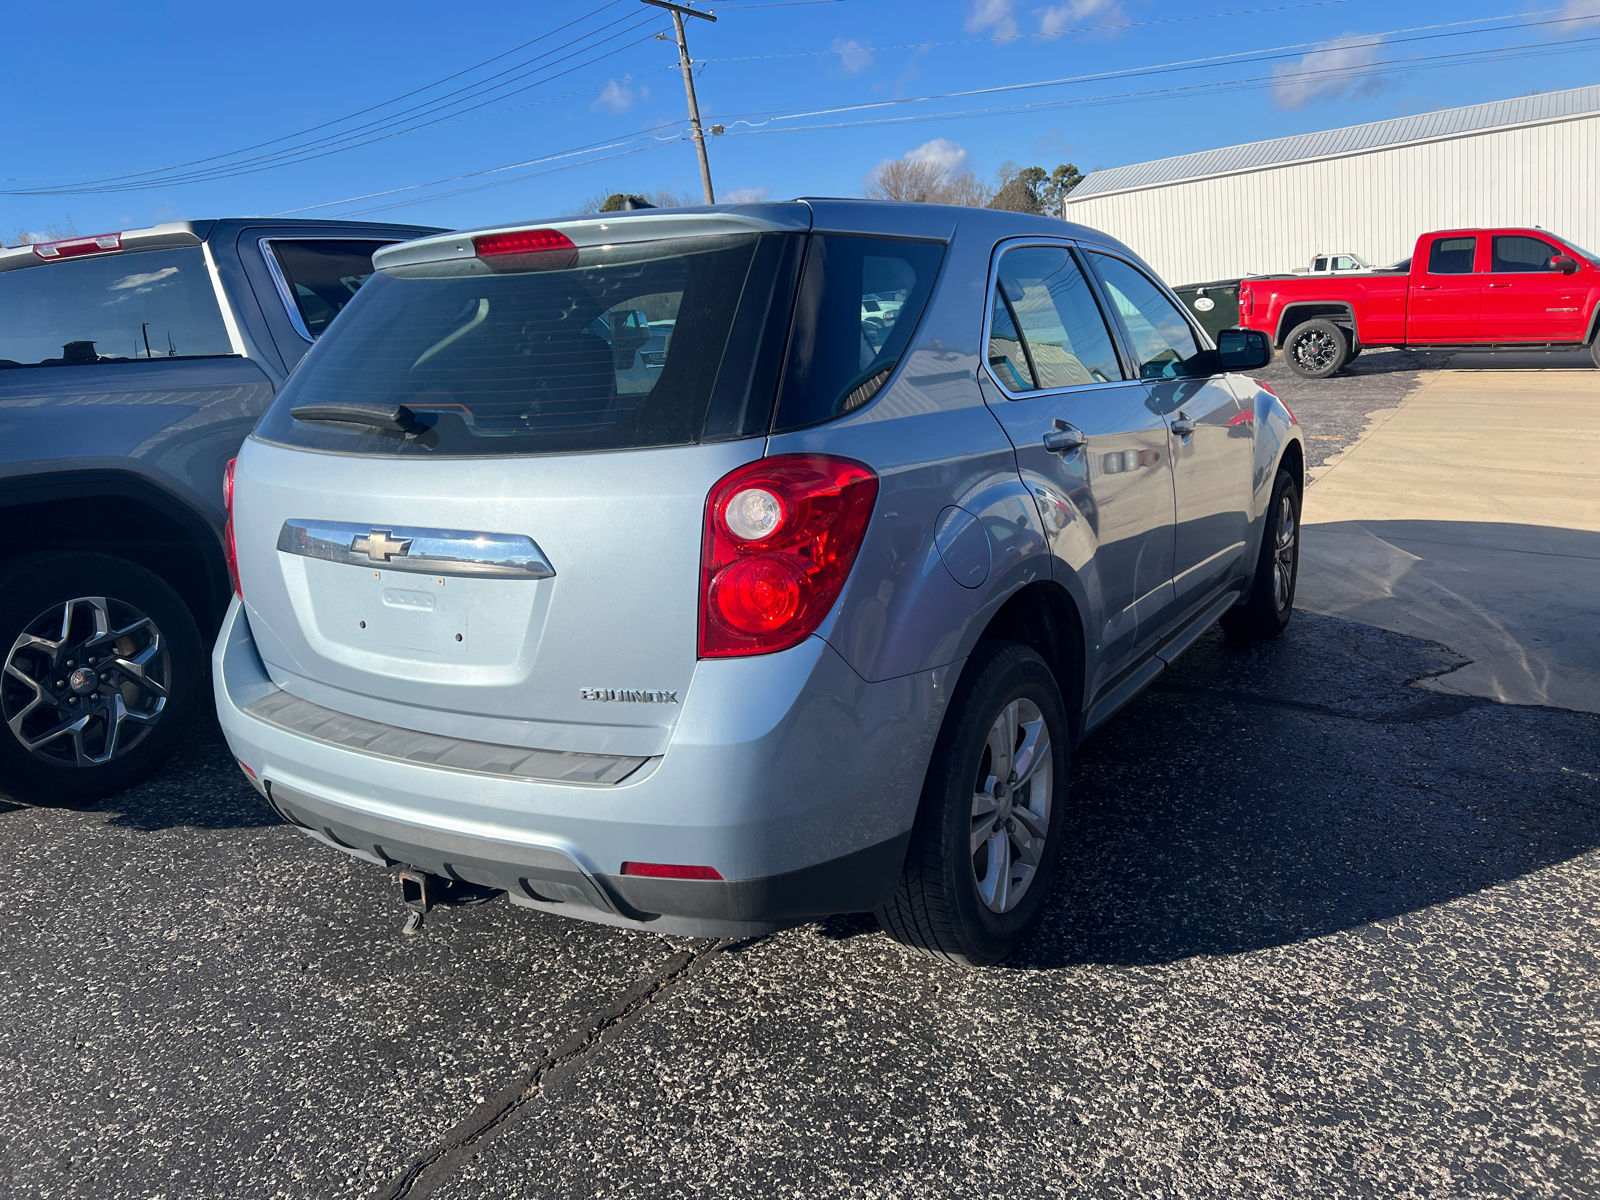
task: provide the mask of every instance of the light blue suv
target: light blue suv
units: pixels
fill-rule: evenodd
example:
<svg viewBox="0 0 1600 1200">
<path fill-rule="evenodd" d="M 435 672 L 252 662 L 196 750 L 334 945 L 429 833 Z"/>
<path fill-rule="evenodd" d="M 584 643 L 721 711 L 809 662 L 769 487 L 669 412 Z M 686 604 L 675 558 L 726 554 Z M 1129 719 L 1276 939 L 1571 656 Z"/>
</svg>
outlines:
<svg viewBox="0 0 1600 1200">
<path fill-rule="evenodd" d="M 1046 218 L 932 206 L 813 199 L 780 204 L 642 211 L 423 238 L 379 251 L 374 275 L 313 349 L 240 452 L 232 479 L 231 526 L 240 587 L 213 655 L 219 716 L 237 758 L 278 812 L 321 842 L 401 874 L 419 907 L 455 889 L 503 889 L 513 903 L 631 928 L 700 935 L 751 934 L 834 913 L 872 910 L 898 940 L 969 966 L 994 962 L 1019 945 L 1045 905 L 1066 828 L 1069 753 L 1217 620 L 1241 636 L 1274 637 L 1288 623 L 1295 585 L 1304 442 L 1292 415 L 1268 390 L 1241 374 L 1271 359 L 1264 336 L 1226 330 L 1215 347 L 1136 254 L 1100 233 Z M 658 325 L 670 331 L 659 370 L 636 369 Z"/>
</svg>

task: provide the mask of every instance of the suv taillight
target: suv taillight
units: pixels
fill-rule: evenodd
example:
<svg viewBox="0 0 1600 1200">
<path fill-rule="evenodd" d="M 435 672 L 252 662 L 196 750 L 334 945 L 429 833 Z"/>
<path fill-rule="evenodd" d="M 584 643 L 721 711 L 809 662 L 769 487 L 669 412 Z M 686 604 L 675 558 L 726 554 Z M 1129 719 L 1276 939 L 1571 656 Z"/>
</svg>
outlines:
<svg viewBox="0 0 1600 1200">
<path fill-rule="evenodd" d="M 866 465 L 847 459 L 811 454 L 790 454 L 763 459 L 738 468 L 719 481 L 708 495 L 703 541 L 700 604 L 699 655 L 703 658 L 762 654 L 789 648 L 809 636 L 832 608 L 848 576 L 870 520 L 878 489 L 878 478 Z"/>
<path fill-rule="evenodd" d="M 224 470 L 223 483 L 226 517 L 224 531 L 224 547 L 227 568 L 234 593 L 242 599 L 242 590 L 239 579 L 235 538 L 233 505 L 236 458 L 229 460 Z"/>
</svg>

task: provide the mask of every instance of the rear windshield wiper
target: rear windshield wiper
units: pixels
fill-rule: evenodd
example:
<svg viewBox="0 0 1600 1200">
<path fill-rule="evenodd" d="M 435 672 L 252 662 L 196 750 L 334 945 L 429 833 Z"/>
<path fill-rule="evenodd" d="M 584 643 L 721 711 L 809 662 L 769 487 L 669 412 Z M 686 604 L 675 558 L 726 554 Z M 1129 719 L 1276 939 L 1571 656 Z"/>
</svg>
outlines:
<svg viewBox="0 0 1600 1200">
<path fill-rule="evenodd" d="M 428 427 L 404 404 L 389 402 L 363 401 L 344 401 L 339 402 L 302 405 L 291 408 L 290 413 L 294 420 L 311 423 L 328 423 L 364 426 L 386 432 L 416 437 L 428 431 Z"/>
</svg>

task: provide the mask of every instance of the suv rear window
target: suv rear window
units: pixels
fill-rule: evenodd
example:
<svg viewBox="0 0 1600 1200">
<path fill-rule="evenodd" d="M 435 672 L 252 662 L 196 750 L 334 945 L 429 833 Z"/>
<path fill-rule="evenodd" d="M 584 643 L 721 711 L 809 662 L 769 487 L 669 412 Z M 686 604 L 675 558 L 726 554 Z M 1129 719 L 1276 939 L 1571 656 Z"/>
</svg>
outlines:
<svg viewBox="0 0 1600 1200">
<path fill-rule="evenodd" d="M 688 444 L 765 432 L 792 296 L 799 248 L 793 235 L 751 235 L 673 239 L 582 249 L 569 269 L 517 270 L 472 259 L 378 271 L 352 300 L 347 317 L 309 352 L 255 432 L 262 440 L 353 453 L 447 455 L 541 454 Z M 346 401 L 403 403 L 425 431 L 418 437 L 383 433 L 370 427 L 296 420 L 291 409 Z"/>
<path fill-rule="evenodd" d="M 230 355 L 233 351 L 200 246 L 113 254 L 26 267 L 0 273 L 0 367 L 68 365 L 72 366 L 162 358 Z"/>
<path fill-rule="evenodd" d="M 912 335 L 942 257 L 943 244 L 829 235 L 752 234 L 692 237 L 584 248 L 566 269 L 510 269 L 495 260 L 393 267 L 377 272 L 350 301 L 347 316 L 309 352 L 255 432 L 265 441 L 347 453 L 436 456 L 562 453 L 682 445 L 747 437 L 823 421 L 864 404 L 888 377 Z M 414 417 L 412 434 L 387 433 L 365 425 L 297 420 L 292 409 L 352 401 L 404 404 Z"/>
<path fill-rule="evenodd" d="M 292 304 L 292 314 L 299 317 L 302 327 L 299 331 L 310 339 L 315 340 L 373 273 L 372 256 L 375 251 L 391 242 L 370 240 L 300 239 L 274 239 L 266 239 L 269 264 L 277 268 L 286 303 Z"/>
</svg>

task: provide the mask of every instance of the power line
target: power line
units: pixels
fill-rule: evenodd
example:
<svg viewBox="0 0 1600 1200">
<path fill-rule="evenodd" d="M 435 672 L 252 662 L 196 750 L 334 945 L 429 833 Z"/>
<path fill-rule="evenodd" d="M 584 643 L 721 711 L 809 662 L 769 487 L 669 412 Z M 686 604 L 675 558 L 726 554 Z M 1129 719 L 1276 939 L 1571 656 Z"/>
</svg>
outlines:
<svg viewBox="0 0 1600 1200">
<path fill-rule="evenodd" d="M 1046 41 L 1079 34 L 1110 32 L 1214 19 L 1265 14 L 1350 3 L 1354 0 L 1302 0 L 1302 2 L 1254 9 L 1126 22 L 1096 26 L 1085 26 L 1048 32 L 1007 35 L 982 38 L 885 45 L 851 47 L 852 52 L 880 52 L 896 50 L 923 50 L 956 46 L 1004 43 L 1018 41 Z M 839 54 L 841 49 L 828 49 L 708 59 L 700 61 L 711 63 L 728 63 L 808 57 L 821 57 Z"/>
<path fill-rule="evenodd" d="M 1083 107 L 1098 107 L 1192 94 L 1256 90 L 1300 81 L 1339 82 L 1383 73 L 1397 65 L 1414 71 L 1457 65 L 1466 60 L 1494 57 L 1538 57 L 1586 50 L 1590 43 L 1600 42 L 1599 35 L 1556 43 L 1530 43 L 1522 46 L 1489 48 L 1376 62 L 1362 65 L 1300 72 L 1276 72 L 1266 75 L 1099 96 L 1052 100 L 987 108 L 817 124 L 731 131 L 728 136 L 745 136 L 868 127 L 938 120 L 956 120 Z"/>
<path fill-rule="evenodd" d="M 542 85 L 652 39 L 647 35 L 608 50 L 574 66 L 507 91 L 507 85 L 551 69 L 571 59 L 654 23 L 648 18 L 610 31 L 605 37 L 542 66 L 529 65 L 608 31 L 603 26 L 488 77 L 513 76 L 495 85 L 484 79 L 426 102 L 342 132 L 263 155 L 230 162 L 245 150 L 194 161 L 216 165 L 176 174 L 177 167 L 113 177 L 65 187 L 9 190 L 0 194 L 21 195 L 81 194 L 141 190 L 232 177 L 307 161 L 440 124 Z M 496 60 L 490 60 L 405 95 L 415 95 Z M 312 129 L 328 128 L 385 106 L 377 105 Z M 539 41 L 586 18 L 579 18 L 533 41 Z M 584 16 L 592 16 L 622 1 L 613 0 Z M 409 116 L 427 116 L 401 129 Z M 248 149 L 289 140 L 283 137 Z M 486 95 L 478 104 L 465 103 Z"/>
<path fill-rule="evenodd" d="M 1513 29 L 1538 27 L 1591 19 L 1582 16 L 1543 21 L 1525 21 L 1490 29 L 1454 29 L 1458 26 L 1511 19 L 1507 16 L 1402 28 L 1370 34 L 1355 34 L 1330 41 L 1325 39 L 1155 65 L 957 91 L 804 110 L 774 110 L 731 115 L 742 119 L 724 121 L 729 125 L 746 125 L 754 129 L 774 122 L 928 102 L 1075 84 L 1100 80 L 1137 77 L 1176 71 L 1198 70 L 1244 60 L 1262 62 L 1293 57 L 1299 52 L 1332 49 L 1348 50 Z M 767 120 L 760 122 L 745 120 L 743 116 L 766 116 Z M 1420 36 L 1385 40 L 1413 32 Z M 1455 30 L 1447 33 L 1427 32 L 1437 30 Z"/>
</svg>

